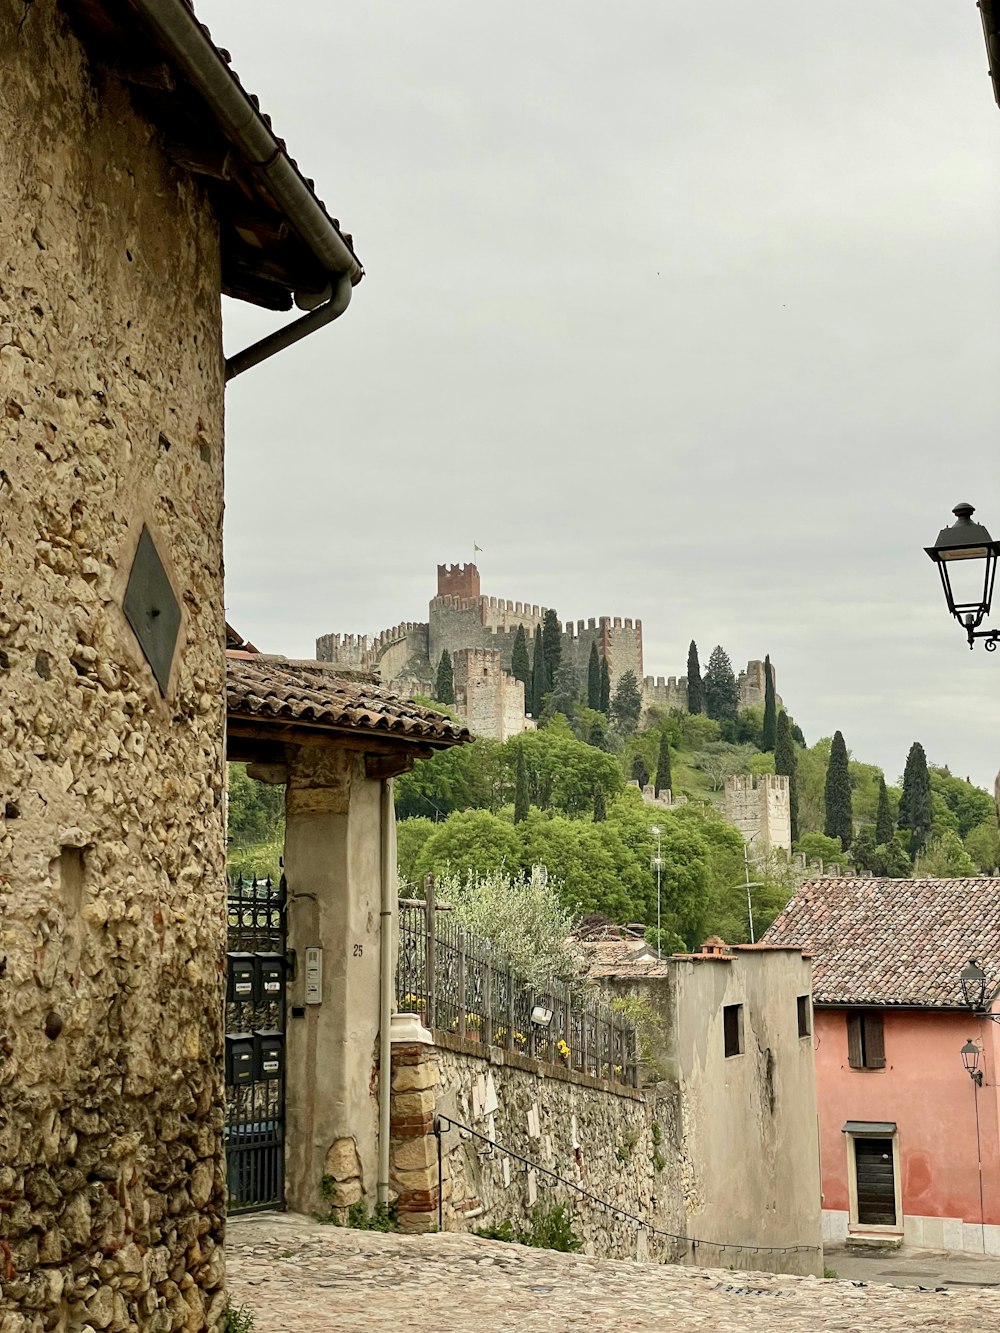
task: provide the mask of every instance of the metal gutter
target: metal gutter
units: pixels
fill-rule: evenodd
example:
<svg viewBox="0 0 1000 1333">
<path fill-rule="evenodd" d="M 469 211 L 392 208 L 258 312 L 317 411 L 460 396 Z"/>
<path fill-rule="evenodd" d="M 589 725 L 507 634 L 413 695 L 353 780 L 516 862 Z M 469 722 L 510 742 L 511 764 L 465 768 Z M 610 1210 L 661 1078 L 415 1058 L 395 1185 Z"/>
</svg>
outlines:
<svg viewBox="0 0 1000 1333">
<path fill-rule="evenodd" d="M 264 182 L 289 221 L 329 274 L 348 273 L 355 284 L 361 280 L 363 270 L 278 140 L 255 107 L 184 0 L 130 0 L 213 111 L 221 126 Z"/>
<path fill-rule="evenodd" d="M 225 379 L 227 383 L 235 377 L 336 319 L 346 310 L 350 302 L 353 289 L 351 276 L 345 272 L 340 276 L 330 300 L 317 309 L 270 334 L 225 361 Z"/>
</svg>

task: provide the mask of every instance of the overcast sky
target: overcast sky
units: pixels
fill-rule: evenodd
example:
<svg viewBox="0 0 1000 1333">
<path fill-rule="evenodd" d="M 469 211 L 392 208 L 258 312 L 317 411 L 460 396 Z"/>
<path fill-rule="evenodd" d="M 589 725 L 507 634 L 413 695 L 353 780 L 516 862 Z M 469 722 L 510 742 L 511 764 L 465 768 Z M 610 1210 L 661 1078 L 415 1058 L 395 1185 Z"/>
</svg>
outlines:
<svg viewBox="0 0 1000 1333">
<path fill-rule="evenodd" d="M 894 781 L 915 738 L 932 759 L 987 785 L 1000 764 L 996 730 L 1000 656 L 969 650 L 946 612 L 935 571 L 923 551 L 962 499 L 1000 536 L 997 440 L 1000 423 L 1000 112 L 993 101 L 979 16 L 973 0 L 842 0 L 835 6 L 780 0 L 454 3 L 200 0 L 197 8 L 333 213 L 352 234 L 368 273 L 343 319 L 234 382 L 227 391 L 227 609 L 233 623 L 265 650 L 310 656 L 319 632 L 373 632 L 404 619 L 425 620 L 437 563 L 468 560 L 478 542 L 484 592 L 554 606 L 565 620 L 604 614 L 642 617 L 647 674 L 682 674 L 692 636 L 703 658 L 721 641 L 737 667 L 770 651 L 783 698 L 811 741 L 840 727 L 855 757 L 880 764 Z M 227 350 L 234 351 L 284 317 L 227 302 Z"/>
</svg>

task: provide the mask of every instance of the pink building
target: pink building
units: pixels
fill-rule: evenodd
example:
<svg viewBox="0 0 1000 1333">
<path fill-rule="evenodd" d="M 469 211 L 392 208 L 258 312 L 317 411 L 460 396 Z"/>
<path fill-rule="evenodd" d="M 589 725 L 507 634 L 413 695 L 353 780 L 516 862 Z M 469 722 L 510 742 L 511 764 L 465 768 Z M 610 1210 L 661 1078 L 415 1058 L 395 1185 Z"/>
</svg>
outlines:
<svg viewBox="0 0 1000 1333">
<path fill-rule="evenodd" d="M 827 1243 L 900 1243 L 931 1248 L 1000 1254 L 1000 1025 L 965 1005 L 959 975 L 971 957 L 996 981 L 1000 981 L 1000 879 L 872 880 L 827 878 L 805 883 L 764 936 L 768 943 L 800 946 L 814 956 L 814 1041 L 819 1119 L 824 1239 Z M 979 1051 L 965 1053 L 977 1062 L 982 1082 L 965 1071 L 962 1049 L 969 1041 Z M 991 1008 L 1000 1012 L 1000 995 Z"/>
</svg>

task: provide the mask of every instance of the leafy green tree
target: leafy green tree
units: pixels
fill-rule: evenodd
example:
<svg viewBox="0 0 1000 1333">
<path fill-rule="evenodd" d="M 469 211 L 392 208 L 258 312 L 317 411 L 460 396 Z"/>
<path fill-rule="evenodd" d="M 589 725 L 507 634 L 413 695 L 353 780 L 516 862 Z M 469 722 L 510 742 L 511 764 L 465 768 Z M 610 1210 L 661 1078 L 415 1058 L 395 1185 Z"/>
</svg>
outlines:
<svg viewBox="0 0 1000 1333">
<path fill-rule="evenodd" d="M 912 873 L 912 865 L 903 843 L 902 836 L 893 831 L 886 842 L 878 843 L 875 825 L 864 825 L 853 841 L 850 856 L 859 872 L 882 878 L 904 878 Z"/>
<path fill-rule="evenodd" d="M 523 754 L 527 772 L 529 792 L 534 803 L 541 809 L 551 807 L 568 815 L 580 818 L 591 809 L 594 789 L 600 787 L 608 798 L 621 791 L 624 785 L 620 766 L 614 756 L 576 739 L 565 718 L 557 715 L 545 729 L 525 733 L 505 743 L 504 749 L 513 762 L 519 754 Z"/>
<path fill-rule="evenodd" d="M 517 751 L 514 810 L 513 818 L 515 824 L 521 823 L 527 816 L 529 808 L 529 796 L 527 770 L 523 747 L 519 746 Z"/>
<path fill-rule="evenodd" d="M 555 610 L 547 609 L 544 614 L 542 629 L 542 645 L 545 673 L 546 691 L 550 690 L 554 684 L 561 660 L 562 638 L 561 628 Z"/>
<path fill-rule="evenodd" d="M 789 780 L 789 789 L 791 832 L 791 837 L 793 844 L 799 840 L 797 759 L 796 748 L 792 737 L 789 719 L 785 711 L 781 710 L 777 717 L 774 757 L 774 773 L 786 775 Z"/>
<path fill-rule="evenodd" d="M 605 793 L 602 788 L 598 787 L 594 793 L 593 822 L 598 823 L 603 822 L 607 816 L 607 805 Z"/>
<path fill-rule="evenodd" d="M 415 868 L 417 859 L 426 841 L 434 832 L 437 826 L 432 819 L 420 817 L 399 820 L 396 825 L 397 868 L 401 881 L 411 884 L 415 882 Z"/>
<path fill-rule="evenodd" d="M 611 685 L 610 682 L 610 671 L 607 659 L 602 657 L 601 666 L 600 710 L 606 716 L 610 716 Z"/>
<path fill-rule="evenodd" d="M 414 866 L 416 883 L 420 884 L 426 874 L 482 875 L 492 872 L 517 872 L 522 864 L 521 855 L 522 847 L 518 832 L 509 821 L 483 810 L 470 810 L 451 813 L 425 841 L 416 858 Z"/>
<path fill-rule="evenodd" d="M 920 742 L 914 742 L 909 750 L 904 771 L 901 796 L 898 815 L 898 827 L 909 834 L 910 849 L 915 855 L 922 849 L 930 833 L 933 821 L 933 807 L 931 786 L 925 752 Z"/>
<path fill-rule="evenodd" d="M 973 876 L 976 872 L 976 866 L 960 839 L 958 833 L 947 829 L 942 835 L 929 839 L 916 857 L 915 874 L 922 878 L 957 878 Z"/>
<path fill-rule="evenodd" d="M 878 791 L 878 801 L 874 832 L 874 845 L 887 844 L 891 842 L 895 829 L 895 825 L 884 777 L 880 775 Z"/>
<path fill-rule="evenodd" d="M 540 625 L 535 627 L 532 662 L 531 715 L 537 721 L 541 716 L 544 705 L 544 697 L 549 688 L 546 678 L 542 629 Z"/>
<path fill-rule="evenodd" d="M 480 738 L 471 743 L 440 752 L 415 764 L 413 770 L 396 778 L 393 785 L 397 818 L 401 820 L 414 817 L 442 818 L 453 811 L 474 808 L 498 810 L 510 800 L 511 775 L 508 769 L 507 752 L 502 744 L 489 738 Z"/>
<path fill-rule="evenodd" d="M 732 739 L 735 743 L 743 745 L 748 744 L 759 750 L 763 749 L 763 708 L 753 706 L 739 710 L 734 729 Z M 733 725 L 727 721 L 724 726 Z"/>
<path fill-rule="evenodd" d="M 764 664 L 765 678 L 765 697 L 761 748 L 766 751 L 773 751 L 776 743 L 776 705 L 774 681 L 769 655 L 766 655 Z"/>
<path fill-rule="evenodd" d="M 645 788 L 649 781 L 650 774 L 644 758 L 641 754 L 637 754 L 633 760 L 631 772 L 632 780 L 638 782 L 640 789 Z"/>
<path fill-rule="evenodd" d="M 801 835 L 796 845 L 796 850 L 805 856 L 807 861 L 817 859 L 821 860 L 825 863 L 832 862 L 838 862 L 842 860 L 843 850 L 839 837 L 830 837 L 821 833 L 811 832 Z"/>
<path fill-rule="evenodd" d="M 711 653 L 703 682 L 703 692 L 705 711 L 709 718 L 719 721 L 729 720 L 735 723 L 737 717 L 739 696 L 737 682 L 728 656 L 721 645 L 717 645 Z"/>
<path fill-rule="evenodd" d="M 853 832 L 851 793 L 848 754 L 842 733 L 837 729 L 833 738 L 827 770 L 824 795 L 824 808 L 825 812 L 824 833 L 830 838 L 839 838 L 843 849 L 849 848 Z"/>
<path fill-rule="evenodd" d="M 446 649 L 442 651 L 437 670 L 435 689 L 435 699 L 442 703 L 450 705 L 455 704 L 453 665 L 450 653 Z"/>
<path fill-rule="evenodd" d="M 525 633 L 523 625 L 518 625 L 515 635 L 512 651 L 511 664 L 511 673 L 515 679 L 519 680 L 524 684 L 526 708 L 530 710 L 531 696 L 531 669 Z"/>
<path fill-rule="evenodd" d="M 994 874 L 1000 865 L 1000 833 L 995 818 L 979 825 L 970 831 L 965 840 L 966 849 L 980 874 Z"/>
<path fill-rule="evenodd" d="M 231 845 L 240 846 L 270 842 L 283 837 L 285 789 L 283 785 L 267 784 L 248 777 L 245 764 L 231 763 L 228 770 L 227 835 Z"/>
<path fill-rule="evenodd" d="M 592 722 L 587 737 L 587 743 L 597 748 L 604 750 L 608 749 L 608 741 L 607 728 L 601 716 L 596 716 Z"/>
<path fill-rule="evenodd" d="M 656 795 L 660 797 L 661 793 L 672 789 L 672 782 L 669 738 L 665 729 L 660 735 L 659 745 L 656 769 Z"/>
<path fill-rule="evenodd" d="M 687 665 L 687 692 L 688 712 L 693 715 L 701 714 L 704 710 L 704 701 L 703 688 L 697 646 L 693 639 L 689 646 Z"/>
<path fill-rule="evenodd" d="M 596 641 L 592 641 L 588 664 L 587 689 L 587 701 L 590 708 L 598 711 L 601 707 L 601 664 Z"/>
<path fill-rule="evenodd" d="M 955 828 L 961 838 L 965 838 L 970 831 L 982 823 L 995 818 L 994 798 L 991 794 L 969 782 L 951 774 L 947 767 L 929 767 L 929 776 L 935 813 L 933 832 L 938 833 L 940 800 L 954 818 L 948 823 Z"/>
<path fill-rule="evenodd" d="M 642 698 L 638 683 L 634 672 L 630 668 L 620 676 L 610 707 L 611 716 L 619 730 L 626 735 L 634 732 L 640 720 L 642 709 Z"/>
<path fill-rule="evenodd" d="M 557 712 L 572 720 L 576 717 L 579 699 L 580 687 L 577 669 L 572 660 L 567 660 L 558 667 L 551 691 L 541 720 L 547 721 Z"/>
</svg>

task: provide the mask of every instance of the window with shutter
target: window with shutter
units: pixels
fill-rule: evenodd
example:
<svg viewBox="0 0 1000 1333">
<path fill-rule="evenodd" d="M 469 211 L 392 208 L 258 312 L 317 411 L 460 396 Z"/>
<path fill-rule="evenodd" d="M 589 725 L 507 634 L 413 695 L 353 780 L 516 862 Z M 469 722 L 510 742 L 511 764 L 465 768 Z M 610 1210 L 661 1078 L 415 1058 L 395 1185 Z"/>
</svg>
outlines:
<svg viewBox="0 0 1000 1333">
<path fill-rule="evenodd" d="M 885 1067 L 884 1035 L 883 1014 L 880 1010 L 853 1011 L 847 1014 L 848 1053 L 850 1067 L 860 1069 L 880 1069 Z"/>
</svg>

